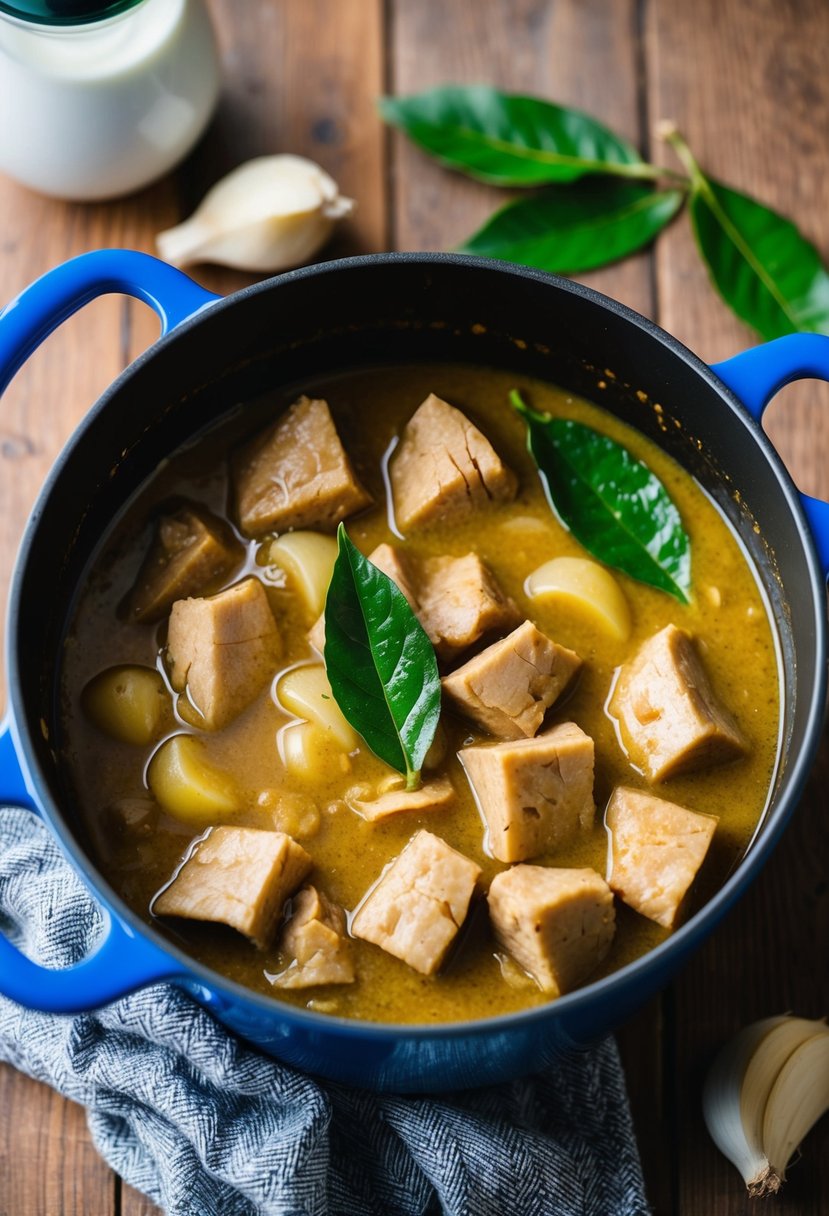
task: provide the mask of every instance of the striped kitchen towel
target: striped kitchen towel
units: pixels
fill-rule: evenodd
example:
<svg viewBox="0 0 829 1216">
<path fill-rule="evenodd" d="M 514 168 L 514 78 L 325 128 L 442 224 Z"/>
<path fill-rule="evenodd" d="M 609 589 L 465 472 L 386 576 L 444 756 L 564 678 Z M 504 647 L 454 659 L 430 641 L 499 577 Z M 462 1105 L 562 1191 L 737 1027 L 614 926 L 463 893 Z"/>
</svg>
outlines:
<svg viewBox="0 0 829 1216">
<path fill-rule="evenodd" d="M 86 1106 L 93 1139 L 109 1165 L 173 1216 L 389 1216 L 432 1213 L 465 1216 L 641 1216 L 648 1212 L 621 1068 L 612 1039 L 523 1080 L 478 1090 L 431 1096 L 382 1096 L 320 1081 L 256 1052 L 232 1036 L 187 995 L 170 985 L 156 985 L 94 1014 L 66 1017 L 34 1013 L 0 997 L 0 1058 Z M 93 945 L 102 925 L 99 911 L 40 821 L 27 811 L 0 808 L 0 927 L 35 960 L 56 968 L 77 962 Z"/>
</svg>

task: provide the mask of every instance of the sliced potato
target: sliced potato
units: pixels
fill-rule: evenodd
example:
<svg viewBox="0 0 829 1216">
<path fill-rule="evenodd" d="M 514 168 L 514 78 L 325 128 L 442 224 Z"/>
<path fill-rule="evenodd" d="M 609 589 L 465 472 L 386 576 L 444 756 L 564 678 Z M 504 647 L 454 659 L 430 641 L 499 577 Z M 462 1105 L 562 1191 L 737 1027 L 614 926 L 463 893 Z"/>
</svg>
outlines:
<svg viewBox="0 0 829 1216">
<path fill-rule="evenodd" d="M 589 559 L 562 556 L 547 562 L 530 574 L 525 583 L 526 594 L 532 598 L 557 596 L 568 600 L 581 608 L 617 640 L 626 641 L 630 635 L 632 625 L 629 605 L 619 584 L 606 568 Z"/>
<path fill-rule="evenodd" d="M 336 737 L 328 730 L 314 722 L 302 721 L 288 726 L 280 732 L 279 741 L 280 753 L 286 768 L 291 777 L 298 780 L 319 780 L 321 773 L 347 773 L 351 767 L 349 759 Z"/>
<path fill-rule="evenodd" d="M 320 664 L 307 664 L 289 670 L 278 682 L 276 692 L 279 703 L 286 711 L 315 724 L 324 729 L 346 751 L 350 751 L 359 745 L 359 737 L 344 717 L 334 699 L 324 666 Z"/>
<path fill-rule="evenodd" d="M 164 810 L 175 818 L 198 827 L 204 827 L 232 816 L 241 809 L 242 801 L 235 783 L 232 778 L 212 765 L 206 757 L 204 745 L 192 735 L 178 734 L 166 741 L 156 752 L 151 761 L 148 772 L 148 784 L 153 795 Z"/>
<path fill-rule="evenodd" d="M 269 561 L 282 567 L 301 596 L 311 619 L 315 619 L 322 613 L 338 550 L 336 541 L 333 537 L 310 531 L 296 531 L 281 535 L 270 545 Z"/>
<path fill-rule="evenodd" d="M 103 732 L 120 741 L 137 745 L 149 744 L 161 734 L 164 723 L 169 720 L 171 707 L 169 695 L 159 672 L 152 668 L 134 665 L 113 667 L 101 672 L 85 686 L 81 699 L 83 710 L 92 723 Z"/>
</svg>

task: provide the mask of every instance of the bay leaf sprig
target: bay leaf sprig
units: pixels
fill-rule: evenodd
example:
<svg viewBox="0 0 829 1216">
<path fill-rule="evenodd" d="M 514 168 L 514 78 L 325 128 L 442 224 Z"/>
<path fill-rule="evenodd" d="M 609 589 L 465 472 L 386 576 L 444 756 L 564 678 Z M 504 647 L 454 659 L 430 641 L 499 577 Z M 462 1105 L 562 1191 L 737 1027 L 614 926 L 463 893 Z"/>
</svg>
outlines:
<svg viewBox="0 0 829 1216">
<path fill-rule="evenodd" d="M 533 193 L 509 202 L 458 246 L 458 250 L 563 273 L 581 273 L 623 258 L 645 247 L 679 214 L 686 199 L 697 246 L 715 288 L 735 314 L 766 339 L 801 330 L 829 334 L 829 276 L 818 252 L 790 220 L 761 203 L 707 176 L 672 123 L 661 126 L 660 135 L 675 150 L 684 172 L 647 162 L 632 144 L 584 112 L 538 98 L 504 93 L 484 85 L 448 85 L 406 97 L 381 99 L 381 115 L 446 166 L 493 185 L 533 189 Z"/>
<path fill-rule="evenodd" d="M 672 124 L 665 124 L 660 131 L 689 172 L 691 185 L 689 207 L 695 239 L 716 290 L 735 313 L 768 340 L 799 330 L 829 334 L 829 276 L 815 247 L 804 238 L 793 223 L 757 201 L 705 175 L 684 139 Z"/>
<path fill-rule="evenodd" d="M 441 688 L 435 651 L 423 628 L 396 584 L 359 552 L 341 523 L 338 530 L 338 552 L 326 599 L 324 660 L 333 695 L 342 713 L 375 754 L 406 777 L 407 790 L 417 788 L 423 762 L 432 743 L 440 716 Z"/>
<path fill-rule="evenodd" d="M 549 503 L 566 528 L 594 557 L 639 581 L 669 593 L 683 603 L 689 602 L 691 583 L 690 543 L 678 510 L 660 479 L 643 463 L 613 439 L 581 423 L 536 412 L 527 405 L 517 390 L 513 390 L 509 401 L 527 424 L 527 446 L 537 466 Z"/>
</svg>

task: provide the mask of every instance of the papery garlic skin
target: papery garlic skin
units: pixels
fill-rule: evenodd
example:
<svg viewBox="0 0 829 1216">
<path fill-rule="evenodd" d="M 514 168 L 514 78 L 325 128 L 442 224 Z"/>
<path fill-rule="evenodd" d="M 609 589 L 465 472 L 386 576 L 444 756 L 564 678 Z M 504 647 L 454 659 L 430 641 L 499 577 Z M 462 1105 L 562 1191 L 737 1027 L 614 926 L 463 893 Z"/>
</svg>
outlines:
<svg viewBox="0 0 829 1216">
<path fill-rule="evenodd" d="M 789 1159 L 802 1138 L 829 1105 L 829 1029 L 823 1021 L 782 1016 L 763 1020 L 746 1027 L 723 1047 L 711 1067 L 703 1090 L 703 1112 L 708 1130 L 721 1152 L 735 1165 L 743 1177 L 750 1195 L 757 1198 L 779 1191 Z M 797 1066 L 800 1052 L 809 1053 L 800 1059 L 816 1060 L 824 1066 L 806 1076 L 802 1063 Z M 819 1040 L 819 1049 L 812 1046 L 814 1040 Z"/>
<path fill-rule="evenodd" d="M 173 265 L 180 266 L 207 261 L 249 271 L 270 273 L 300 265 L 310 260 L 330 236 L 336 221 L 352 212 L 354 201 L 341 195 L 336 182 L 318 165 L 303 157 L 285 154 L 256 158 L 244 163 L 214 185 L 188 220 L 157 235 L 156 244 L 160 256 Z"/>
</svg>

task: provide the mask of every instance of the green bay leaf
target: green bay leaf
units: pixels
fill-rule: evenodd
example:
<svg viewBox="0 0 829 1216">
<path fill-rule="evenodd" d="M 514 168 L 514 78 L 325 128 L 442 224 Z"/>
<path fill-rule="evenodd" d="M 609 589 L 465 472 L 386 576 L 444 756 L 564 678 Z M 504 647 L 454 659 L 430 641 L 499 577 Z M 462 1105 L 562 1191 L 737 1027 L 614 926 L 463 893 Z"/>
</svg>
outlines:
<svg viewBox="0 0 829 1216">
<path fill-rule="evenodd" d="M 617 180 L 598 181 L 593 179 L 563 187 L 551 187 L 537 194 L 512 202 L 494 214 L 482 228 L 460 246 L 460 251 L 514 262 L 558 273 L 576 273 L 596 268 L 624 257 L 648 244 L 676 214 L 684 199 L 684 192 L 674 189 L 656 191 L 646 184 Z"/>
<path fill-rule="evenodd" d="M 326 599 L 324 661 L 334 697 L 347 720 L 380 758 L 407 777 L 407 788 L 415 787 L 440 717 L 441 688 L 434 648 L 397 584 L 359 553 L 341 524 L 338 531 L 338 553 Z"/>
<path fill-rule="evenodd" d="M 696 241 L 714 284 L 728 306 L 766 340 L 800 331 L 829 334 L 829 276 L 815 247 L 803 236 L 792 222 L 750 197 L 705 176 L 695 164 L 690 209 Z"/>
<path fill-rule="evenodd" d="M 594 557 L 642 582 L 665 591 L 684 603 L 689 601 L 691 581 L 690 541 L 682 525 L 680 514 L 660 479 L 618 442 L 576 421 L 539 414 L 528 408 L 516 391 L 509 396 L 513 407 L 523 416 L 528 428 L 528 447 L 537 465 L 550 504 L 566 528 Z"/>
<path fill-rule="evenodd" d="M 569 182 L 590 173 L 609 173 L 628 177 L 654 179 L 660 172 L 644 162 L 636 148 L 581 111 L 531 97 L 503 93 L 484 85 L 460 86 L 448 85 L 405 97 L 383 97 L 378 104 L 384 120 L 404 131 L 411 139 L 442 162 L 483 181 L 501 185 L 530 186 L 553 182 Z"/>
</svg>

